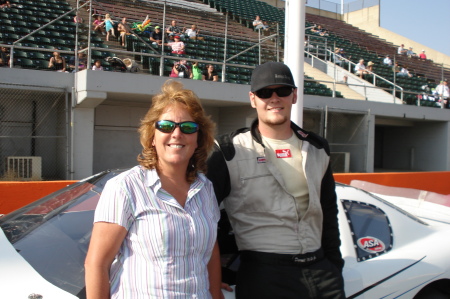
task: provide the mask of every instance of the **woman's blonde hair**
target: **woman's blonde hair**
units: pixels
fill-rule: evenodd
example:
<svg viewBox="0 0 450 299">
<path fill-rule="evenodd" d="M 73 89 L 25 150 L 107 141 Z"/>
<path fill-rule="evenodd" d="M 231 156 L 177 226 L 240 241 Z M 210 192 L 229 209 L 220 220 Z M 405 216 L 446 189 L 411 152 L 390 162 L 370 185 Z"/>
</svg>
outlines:
<svg viewBox="0 0 450 299">
<path fill-rule="evenodd" d="M 153 144 L 155 133 L 155 123 L 159 120 L 161 115 L 170 107 L 176 105 L 180 105 L 185 108 L 194 121 L 199 124 L 199 128 L 197 140 L 198 146 L 190 160 L 188 168 L 186 171 L 186 179 L 190 184 L 194 181 L 198 172 L 206 173 L 207 167 L 206 162 L 214 144 L 214 139 L 215 125 L 210 118 L 205 113 L 199 99 L 193 91 L 183 88 L 183 84 L 177 81 L 171 80 L 167 80 L 161 88 L 161 92 L 153 97 L 151 106 L 141 123 L 139 130 L 140 136 L 140 141 L 143 147 L 142 153 L 138 155 L 138 162 L 145 168 L 158 170 L 158 156 L 155 148 Z"/>
</svg>

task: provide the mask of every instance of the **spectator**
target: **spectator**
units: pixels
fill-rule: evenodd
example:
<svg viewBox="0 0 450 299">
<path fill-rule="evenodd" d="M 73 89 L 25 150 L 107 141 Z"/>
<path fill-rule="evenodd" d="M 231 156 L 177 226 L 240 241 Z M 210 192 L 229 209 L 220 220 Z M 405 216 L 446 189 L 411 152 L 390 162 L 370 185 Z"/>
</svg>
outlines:
<svg viewBox="0 0 450 299">
<path fill-rule="evenodd" d="M 390 55 L 386 55 L 386 56 L 383 61 L 384 66 L 385 65 L 392 66 L 392 60 L 390 59 Z"/>
<path fill-rule="evenodd" d="M 322 33 L 323 33 L 324 29 L 321 25 L 314 25 L 316 26 L 312 28 L 311 31 L 312 32 L 319 35 Z"/>
<path fill-rule="evenodd" d="M 160 26 L 156 26 L 152 32 L 150 34 L 150 41 L 152 41 L 152 44 L 156 46 L 158 45 L 161 46 L 162 44 L 162 32 L 160 28 Z"/>
<path fill-rule="evenodd" d="M 423 60 L 426 60 L 427 58 L 426 54 L 425 53 L 425 49 L 424 51 L 423 49 L 421 54 L 419 54 L 419 58 Z"/>
<path fill-rule="evenodd" d="M 413 77 L 413 76 L 409 71 L 407 67 L 408 66 L 403 66 L 400 71 L 400 72 L 397 73 L 397 76 L 404 77 Z"/>
<path fill-rule="evenodd" d="M 304 45 L 305 49 L 305 50 L 309 51 L 307 50 L 315 49 L 315 46 L 311 44 L 310 44 L 308 36 L 305 35 Z"/>
<path fill-rule="evenodd" d="M 404 48 L 404 44 L 400 44 L 402 45 L 398 48 L 398 50 L 397 54 L 402 55 L 406 54 L 407 50 Z"/>
<path fill-rule="evenodd" d="M 138 72 L 140 70 L 135 60 L 133 60 L 129 58 L 125 58 L 124 60 L 123 58 L 123 63 L 124 63 L 126 67 L 126 71 L 130 72 L 131 73 Z"/>
<path fill-rule="evenodd" d="M 97 15 L 93 23 L 93 30 L 99 32 L 103 35 L 105 35 L 105 25 L 103 20 L 102 19 L 101 15 Z"/>
<path fill-rule="evenodd" d="M 329 36 L 329 32 L 328 31 L 324 29 L 325 30 L 321 30 L 323 31 L 318 34 L 321 36 Z"/>
<path fill-rule="evenodd" d="M 445 81 L 441 81 L 439 85 L 436 87 L 435 92 L 438 96 L 439 97 L 439 101 L 441 104 L 441 108 L 450 108 L 450 103 L 449 99 L 450 95 L 450 92 L 447 80 L 443 80 Z"/>
<path fill-rule="evenodd" d="M 338 82 L 346 85 L 348 85 L 348 76 L 346 75 L 344 75 L 342 79 L 343 80 L 341 80 Z"/>
<path fill-rule="evenodd" d="M 11 8 L 11 5 L 9 1 L 7 0 L 0 0 L 0 8 L 4 10 L 6 8 Z"/>
<path fill-rule="evenodd" d="M 373 73 L 373 67 L 374 63 L 371 61 L 369 61 L 367 65 L 366 72 L 371 73 Z"/>
<path fill-rule="evenodd" d="M 170 77 L 179 78 L 191 78 L 191 70 L 189 66 L 188 67 L 187 62 L 186 60 L 182 60 L 178 62 L 176 62 L 174 63 L 170 76 Z"/>
<path fill-rule="evenodd" d="M 114 38 L 115 36 L 114 25 L 114 21 L 111 19 L 110 14 L 107 13 L 105 16 L 104 20 L 106 31 L 106 40 L 109 41 L 109 39 L 110 33 Z"/>
<path fill-rule="evenodd" d="M 198 62 L 194 62 L 192 69 L 191 75 L 191 79 L 196 80 L 202 80 L 202 73 L 200 67 L 198 66 Z"/>
<path fill-rule="evenodd" d="M 122 20 L 118 25 L 118 29 L 117 29 L 120 35 L 119 38 L 119 42 L 121 43 L 122 47 L 125 47 L 126 36 L 131 34 L 130 31 L 130 29 L 127 23 L 127 18 L 123 17 Z"/>
<path fill-rule="evenodd" d="M 83 70 L 87 68 L 87 58 L 85 53 L 78 53 L 78 71 L 79 71 Z M 77 71 L 76 68 L 76 64 L 75 57 L 72 57 L 69 62 L 69 67 L 75 72 Z"/>
<path fill-rule="evenodd" d="M 104 70 L 101 64 L 101 60 L 95 60 L 94 64 L 92 68 L 92 70 L 97 71 L 102 71 Z"/>
<path fill-rule="evenodd" d="M 401 69 L 398 63 L 399 62 L 395 62 L 394 66 L 392 68 L 394 74 L 398 74 L 399 73 Z"/>
<path fill-rule="evenodd" d="M 185 34 L 186 35 L 191 39 L 198 40 L 204 40 L 204 37 L 199 36 L 199 34 L 200 30 L 197 29 L 197 25 L 193 24 L 195 25 L 190 26 L 192 27 L 188 29 L 186 29 Z"/>
<path fill-rule="evenodd" d="M 209 63 L 206 67 L 206 69 L 202 74 L 202 80 L 205 81 L 219 81 L 218 75 L 216 71 L 215 70 L 214 65 L 210 64 Z"/>
<path fill-rule="evenodd" d="M 355 73 L 355 74 L 360 76 L 360 78 L 363 78 L 363 75 L 366 74 L 367 74 L 366 68 L 364 64 L 364 60 L 362 59 L 360 59 L 358 64 L 356 64 L 354 69 Z"/>
<path fill-rule="evenodd" d="M 173 41 L 167 44 L 172 48 L 172 53 L 175 54 L 185 54 L 185 46 L 184 42 L 180 41 L 180 37 L 177 35 L 175 36 L 174 37 L 174 41 Z"/>
<path fill-rule="evenodd" d="M 9 49 L 5 47 L 1 47 L 0 56 L 0 67 L 5 66 L 9 66 L 10 64 L 10 54 Z"/>
<path fill-rule="evenodd" d="M 48 68 L 58 72 L 66 72 L 66 63 L 65 58 L 61 56 L 59 52 L 55 51 L 49 61 Z"/>
<path fill-rule="evenodd" d="M 79 12 L 77 12 L 73 19 L 74 23 L 82 24 L 84 23 L 84 19 L 80 16 Z"/>
<path fill-rule="evenodd" d="M 253 22 L 253 24 L 254 30 L 258 30 L 262 29 L 264 30 L 268 30 L 268 26 L 261 20 L 259 15 L 258 14 Z"/>
<path fill-rule="evenodd" d="M 342 57 L 340 54 L 341 49 L 339 48 L 335 48 L 335 50 L 333 54 L 334 58 L 334 62 L 340 66 L 342 66 L 343 62 Z"/>
<path fill-rule="evenodd" d="M 166 29 L 166 33 L 170 36 L 168 37 L 172 39 L 176 36 L 180 37 L 178 38 L 182 38 L 185 36 L 182 34 L 183 30 L 177 26 L 177 22 L 176 20 L 172 20 L 171 25 Z"/>
<path fill-rule="evenodd" d="M 416 57 L 417 57 L 416 53 L 412 51 L 414 50 L 412 49 L 414 48 L 410 47 L 409 48 L 406 53 L 406 54 L 409 58 Z"/>
</svg>

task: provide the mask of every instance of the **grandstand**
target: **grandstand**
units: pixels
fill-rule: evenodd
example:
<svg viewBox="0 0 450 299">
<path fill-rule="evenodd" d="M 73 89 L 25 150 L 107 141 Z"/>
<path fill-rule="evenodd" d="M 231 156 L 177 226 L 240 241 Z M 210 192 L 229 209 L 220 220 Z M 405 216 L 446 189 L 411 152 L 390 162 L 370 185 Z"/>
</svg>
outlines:
<svg viewBox="0 0 450 299">
<path fill-rule="evenodd" d="M 183 79 L 186 86 L 196 91 L 217 123 L 219 133 L 247 125 L 254 114 L 247 101 L 251 71 L 258 64 L 283 58 L 284 10 L 262 1 L 214 0 L 150 0 L 84 1 L 79 3 L 75 0 L 10 0 L 14 7 L 1 12 L 0 43 L 13 56 L 13 68 L 0 68 L 0 121 L 5 142 L 0 144 L 0 171 L 6 171 L 5 158 L 18 156 L 43 157 L 43 176 L 48 179 L 80 178 L 105 168 L 131 166 L 139 149 L 135 133 L 138 117 L 144 113 L 150 98 L 168 77 L 174 63 L 182 59 L 199 63 L 202 68 L 209 63 L 215 64 L 222 84 Z M 372 171 L 388 167 L 401 170 L 450 170 L 449 139 L 448 110 L 442 109 L 431 93 L 438 82 L 450 76 L 450 70 L 430 52 L 427 61 L 395 55 L 399 42 L 342 21 L 352 16 L 337 16 L 313 9 L 307 9 L 305 24 L 309 47 L 305 47 L 304 127 L 329 138 L 333 153 L 349 153 L 350 171 Z M 149 32 L 156 26 L 166 27 L 172 19 L 177 20 L 180 27 L 198 26 L 205 40 L 186 40 L 186 55 L 171 54 L 170 47 L 156 48 L 149 40 Z M 125 49 L 113 38 L 108 42 L 102 34 L 91 30 L 92 15 L 110 13 L 115 22 L 126 16 L 134 33 L 127 36 Z M 99 58 L 107 71 L 99 73 L 90 70 L 58 74 L 47 67 L 53 51 L 59 51 L 67 62 L 79 52 L 87 53 L 90 63 Z M 129 58 L 136 61 L 140 70 L 137 74 L 120 73 L 106 61 L 107 57 Z M 412 78 L 401 78 L 394 76 L 391 69 L 380 62 L 388 53 L 415 74 Z M 361 78 L 352 73 L 353 65 L 361 58 L 375 62 L 374 74 Z M 412 136 L 417 133 L 427 141 L 430 130 L 436 135 L 431 139 L 439 140 L 440 146 L 431 153 L 424 153 L 420 144 Z M 251 24 L 256 14 L 270 22 L 270 32 L 256 32 Z M 334 48 L 344 48 L 348 55 L 343 65 L 337 65 L 333 54 Z M 330 33 L 326 36 L 319 36 L 310 30 L 314 25 L 322 25 Z M 142 32 L 134 27 L 149 16 L 152 25 Z M 81 26 L 72 22 L 77 11 L 85 21 Z M 393 134 L 402 134 L 403 138 L 396 141 Z"/>
</svg>

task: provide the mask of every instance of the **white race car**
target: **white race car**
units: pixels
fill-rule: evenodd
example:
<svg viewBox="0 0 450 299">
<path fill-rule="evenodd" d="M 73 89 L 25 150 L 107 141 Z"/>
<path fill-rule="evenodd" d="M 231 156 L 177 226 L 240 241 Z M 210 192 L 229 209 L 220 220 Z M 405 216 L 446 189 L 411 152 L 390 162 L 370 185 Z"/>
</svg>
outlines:
<svg viewBox="0 0 450 299">
<path fill-rule="evenodd" d="M 336 189 L 339 201 L 339 219 L 342 244 L 341 251 L 345 261 L 344 273 L 346 298 L 425 298 L 430 299 L 450 298 L 450 220 L 444 217 L 421 219 L 406 212 L 390 202 L 363 190 L 345 185 L 338 184 Z M 84 279 L 84 261 L 90 238 L 95 207 L 106 181 L 122 171 L 106 171 L 69 186 L 29 205 L 0 218 L 0 297 L 11 299 L 38 298 L 47 299 L 86 298 Z M 234 298 L 234 294 L 224 291 L 226 298 Z M 440 206 L 440 210 L 450 212 L 450 207 Z M 235 262 L 226 265 L 233 269 Z"/>
</svg>

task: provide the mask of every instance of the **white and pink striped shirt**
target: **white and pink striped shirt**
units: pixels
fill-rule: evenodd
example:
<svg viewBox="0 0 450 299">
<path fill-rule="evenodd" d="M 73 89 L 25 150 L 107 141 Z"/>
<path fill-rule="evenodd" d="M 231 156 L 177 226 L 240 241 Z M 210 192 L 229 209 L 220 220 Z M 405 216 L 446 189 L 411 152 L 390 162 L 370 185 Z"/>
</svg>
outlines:
<svg viewBox="0 0 450 299">
<path fill-rule="evenodd" d="M 220 214 L 217 202 L 211 182 L 201 173 L 191 185 L 184 209 L 169 193 L 162 189 L 160 180 L 155 170 L 147 170 L 139 165 L 107 181 L 95 212 L 94 222 L 108 222 L 118 224 L 126 228 L 128 232 L 110 269 L 111 298 L 146 298 L 210 298 L 207 267 L 217 235 L 217 224 Z"/>
</svg>

